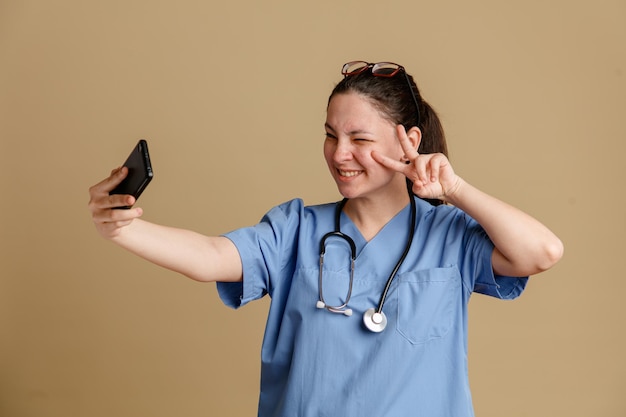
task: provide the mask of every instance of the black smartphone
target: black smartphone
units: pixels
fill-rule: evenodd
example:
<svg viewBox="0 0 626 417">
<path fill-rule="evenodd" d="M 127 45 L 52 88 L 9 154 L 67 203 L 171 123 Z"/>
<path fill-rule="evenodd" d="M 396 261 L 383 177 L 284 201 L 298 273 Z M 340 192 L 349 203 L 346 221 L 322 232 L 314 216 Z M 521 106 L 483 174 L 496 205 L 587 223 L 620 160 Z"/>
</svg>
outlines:
<svg viewBox="0 0 626 417">
<path fill-rule="evenodd" d="M 132 195 L 137 199 L 153 178 L 153 173 L 146 139 L 140 139 L 123 165 L 128 168 L 128 174 L 124 180 L 114 189 L 109 193 L 110 195 L 117 194 L 127 194 Z M 127 209 L 131 207 L 118 207 L 123 209 Z"/>
</svg>

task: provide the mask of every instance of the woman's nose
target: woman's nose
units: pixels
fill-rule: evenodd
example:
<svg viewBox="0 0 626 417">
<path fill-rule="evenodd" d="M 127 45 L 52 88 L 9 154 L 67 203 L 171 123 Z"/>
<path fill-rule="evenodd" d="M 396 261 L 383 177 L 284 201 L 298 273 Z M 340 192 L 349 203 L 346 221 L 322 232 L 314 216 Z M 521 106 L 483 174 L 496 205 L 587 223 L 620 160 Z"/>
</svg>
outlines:
<svg viewBox="0 0 626 417">
<path fill-rule="evenodd" d="M 337 162 L 343 162 L 352 159 L 353 155 L 351 146 L 349 142 L 339 140 L 333 153 L 333 159 Z"/>
</svg>

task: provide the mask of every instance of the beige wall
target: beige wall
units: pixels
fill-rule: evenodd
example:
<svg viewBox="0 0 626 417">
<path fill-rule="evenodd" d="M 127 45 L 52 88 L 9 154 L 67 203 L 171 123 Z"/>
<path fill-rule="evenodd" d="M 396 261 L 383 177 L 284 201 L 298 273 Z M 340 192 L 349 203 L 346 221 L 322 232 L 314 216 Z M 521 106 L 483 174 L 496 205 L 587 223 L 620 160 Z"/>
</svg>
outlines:
<svg viewBox="0 0 626 417">
<path fill-rule="evenodd" d="M 470 375 L 478 417 L 566 416 L 626 416 L 626 313 L 623 300 L 626 284 L 622 260 L 626 257 L 623 158 L 626 147 L 626 3 L 622 1 L 386 1 L 158 1 L 0 0 L 0 416 L 254 416 L 258 389 L 259 353 L 267 299 L 236 312 L 221 306 L 213 285 L 201 285 L 137 259 L 96 236 L 87 211 L 87 189 L 120 163 L 138 138 L 149 139 L 156 177 L 140 201 L 147 219 L 215 234 L 253 223 L 271 206 L 296 196 L 311 204 L 339 198 L 321 156 L 325 102 L 343 63 L 351 59 L 388 60 L 403 63 L 416 77 L 426 98 L 439 110 L 447 129 L 454 166 L 465 179 L 540 218 L 564 240 L 567 254 L 556 268 L 532 280 L 522 299 L 508 303 L 477 296 L 471 302 Z"/>
</svg>

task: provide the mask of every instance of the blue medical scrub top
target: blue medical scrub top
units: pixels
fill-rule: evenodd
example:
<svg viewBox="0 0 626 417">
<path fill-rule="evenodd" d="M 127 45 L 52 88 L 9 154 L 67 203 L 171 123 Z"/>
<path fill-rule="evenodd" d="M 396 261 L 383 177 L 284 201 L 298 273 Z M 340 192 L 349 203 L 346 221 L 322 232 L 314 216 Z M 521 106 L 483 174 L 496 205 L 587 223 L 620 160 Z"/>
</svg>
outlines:
<svg viewBox="0 0 626 417">
<path fill-rule="evenodd" d="M 435 207 L 416 198 L 417 222 L 412 246 L 391 287 L 383 309 L 388 319 L 387 329 L 380 333 L 369 332 L 362 323 L 362 315 L 369 308 L 376 307 L 388 277 L 404 249 L 410 222 L 410 204 L 398 214 L 368 243 L 346 214 L 341 213 L 341 231 L 352 237 L 358 247 L 352 295 L 348 307 L 355 311 L 351 317 L 317 308 L 320 240 L 328 232 L 334 230 L 336 203 L 306 207 L 298 198 L 271 209 L 257 225 L 236 230 L 225 235 L 237 246 L 243 265 L 243 283 L 218 283 L 219 295 L 227 306 L 238 308 L 269 293 L 271 300 L 261 354 L 262 363 L 259 416 L 310 417 L 333 416 L 398 416 L 461 417 L 474 416 L 468 380 L 467 347 L 467 306 L 472 291 L 506 299 L 516 298 L 523 291 L 528 278 L 494 276 L 491 261 L 493 244 L 479 224 L 459 209 L 444 205 Z M 344 240 L 332 238 L 327 241 L 323 275 L 324 298 L 328 305 L 341 305 L 347 295 L 350 269 L 350 247 Z"/>
</svg>

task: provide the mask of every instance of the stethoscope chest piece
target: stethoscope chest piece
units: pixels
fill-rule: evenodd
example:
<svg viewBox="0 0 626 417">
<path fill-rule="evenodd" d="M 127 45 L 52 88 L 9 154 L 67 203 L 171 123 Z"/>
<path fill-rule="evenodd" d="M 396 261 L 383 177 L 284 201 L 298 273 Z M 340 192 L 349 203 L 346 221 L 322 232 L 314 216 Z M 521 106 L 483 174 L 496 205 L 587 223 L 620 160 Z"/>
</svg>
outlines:
<svg viewBox="0 0 626 417">
<path fill-rule="evenodd" d="M 363 318 L 364 325 L 372 332 L 381 332 L 385 329 L 387 324 L 387 320 L 386 316 L 382 310 L 379 314 L 375 308 L 370 308 L 364 313 Z"/>
</svg>

